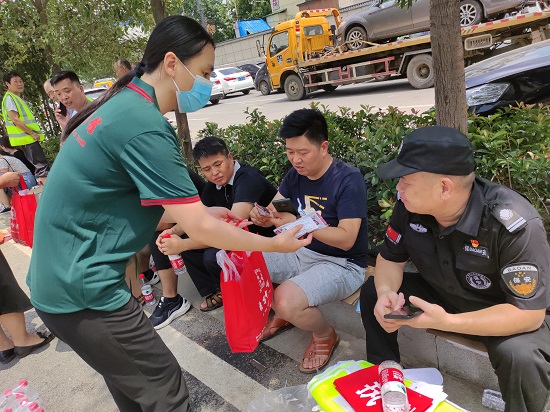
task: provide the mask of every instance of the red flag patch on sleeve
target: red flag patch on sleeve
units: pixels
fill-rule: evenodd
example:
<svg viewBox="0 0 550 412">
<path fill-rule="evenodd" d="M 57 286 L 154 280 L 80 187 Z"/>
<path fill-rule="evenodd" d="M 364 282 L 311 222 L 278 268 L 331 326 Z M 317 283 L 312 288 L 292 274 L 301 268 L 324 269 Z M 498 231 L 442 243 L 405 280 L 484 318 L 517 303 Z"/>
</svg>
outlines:
<svg viewBox="0 0 550 412">
<path fill-rule="evenodd" d="M 400 242 L 402 235 L 399 233 L 394 229 L 393 229 L 391 225 L 388 225 L 386 233 L 386 237 L 394 244 L 396 245 Z"/>
</svg>

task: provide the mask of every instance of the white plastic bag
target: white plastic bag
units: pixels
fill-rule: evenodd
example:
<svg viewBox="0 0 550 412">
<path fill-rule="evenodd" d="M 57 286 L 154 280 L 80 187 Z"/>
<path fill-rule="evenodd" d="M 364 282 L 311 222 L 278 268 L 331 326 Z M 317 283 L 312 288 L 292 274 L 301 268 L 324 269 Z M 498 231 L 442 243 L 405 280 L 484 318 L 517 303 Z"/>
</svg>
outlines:
<svg viewBox="0 0 550 412">
<path fill-rule="evenodd" d="M 249 405 L 247 412 L 304 412 L 321 411 L 318 405 L 309 393 L 305 384 L 303 385 L 287 387 L 266 393 L 260 397 L 253 400 Z"/>
</svg>

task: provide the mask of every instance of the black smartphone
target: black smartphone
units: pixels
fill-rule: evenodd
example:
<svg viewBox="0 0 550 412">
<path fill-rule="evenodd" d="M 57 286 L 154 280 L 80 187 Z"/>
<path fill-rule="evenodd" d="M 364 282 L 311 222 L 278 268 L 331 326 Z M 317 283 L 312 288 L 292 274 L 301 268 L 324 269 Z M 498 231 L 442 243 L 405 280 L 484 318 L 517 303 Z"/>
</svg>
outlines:
<svg viewBox="0 0 550 412">
<path fill-rule="evenodd" d="M 386 319 L 411 319 L 423 313 L 423 311 L 418 308 L 414 307 L 407 306 L 403 306 L 402 308 L 392 312 L 384 315 L 385 320 Z"/>
<path fill-rule="evenodd" d="M 67 114 L 67 110 L 66 106 L 62 103 L 59 103 L 60 114 L 65 117 Z"/>
<path fill-rule="evenodd" d="M 272 201 L 273 207 L 279 212 L 285 212 L 290 213 L 296 216 L 298 215 L 298 213 L 291 200 L 287 198 L 282 198 L 284 199 L 280 199 L 274 200 Z"/>
</svg>

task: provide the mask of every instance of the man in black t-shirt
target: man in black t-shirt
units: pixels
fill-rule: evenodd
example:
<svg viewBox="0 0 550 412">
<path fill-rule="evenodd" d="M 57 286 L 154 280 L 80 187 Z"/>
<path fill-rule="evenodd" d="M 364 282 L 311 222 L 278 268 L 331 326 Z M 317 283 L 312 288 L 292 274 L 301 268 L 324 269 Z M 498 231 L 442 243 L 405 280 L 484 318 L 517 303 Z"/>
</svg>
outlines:
<svg viewBox="0 0 550 412">
<path fill-rule="evenodd" d="M 210 207 L 214 206 L 225 207 L 244 220 L 248 218 L 250 212 L 256 202 L 263 206 L 267 206 L 278 191 L 267 180 L 257 168 L 239 164 L 233 157 L 223 140 L 216 137 L 210 136 L 198 141 L 193 150 L 193 154 L 207 180 L 208 180 L 200 197 L 204 205 Z M 188 272 L 200 294 L 206 298 L 200 306 L 200 311 L 210 311 L 223 305 L 219 282 L 221 270 L 216 261 L 216 254 L 219 249 L 206 247 L 188 238 L 173 238 L 163 241 L 168 253 L 173 254 L 181 253 Z M 266 236 L 274 236 L 273 227 L 259 227 L 251 225 L 248 231 Z M 171 233 L 181 235 L 178 228 L 174 227 Z"/>
</svg>

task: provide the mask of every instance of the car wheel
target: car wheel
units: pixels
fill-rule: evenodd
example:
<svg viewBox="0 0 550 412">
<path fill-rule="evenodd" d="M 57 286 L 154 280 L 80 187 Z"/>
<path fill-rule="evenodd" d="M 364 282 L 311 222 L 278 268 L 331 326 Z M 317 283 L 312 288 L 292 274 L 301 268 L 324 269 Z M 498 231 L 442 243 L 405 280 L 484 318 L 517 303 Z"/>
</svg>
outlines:
<svg viewBox="0 0 550 412">
<path fill-rule="evenodd" d="M 270 87 L 266 81 L 261 81 L 259 85 L 259 89 L 262 95 L 269 95 L 270 93 Z"/>
<path fill-rule="evenodd" d="M 367 36 L 366 32 L 364 28 L 360 26 L 352 27 L 348 32 L 346 36 L 346 43 L 347 47 L 351 50 L 358 50 L 366 46 L 365 45 L 364 41 L 367 41 Z"/>
<path fill-rule="evenodd" d="M 420 54 L 413 57 L 410 61 L 407 67 L 407 78 L 409 82 L 414 88 L 421 89 L 432 87 L 434 83 L 434 76 L 432 56 L 428 54 Z"/>
<path fill-rule="evenodd" d="M 250 92 L 250 90 L 245 90 L 241 92 L 245 95 L 248 95 Z"/>
<path fill-rule="evenodd" d="M 288 76 L 285 80 L 284 85 L 284 89 L 287 96 L 290 100 L 294 101 L 298 101 L 303 99 L 306 95 L 306 91 L 302 81 L 298 75 L 293 74 Z"/>
<path fill-rule="evenodd" d="M 213 104 L 211 105 L 215 105 L 219 103 L 220 101 L 220 99 L 214 99 L 209 101 Z"/>
<path fill-rule="evenodd" d="M 460 23 L 461 27 L 465 27 L 477 24 L 482 21 L 483 13 L 483 9 L 481 5 L 478 1 L 474 0 L 463 0 L 460 4 Z"/>
</svg>

